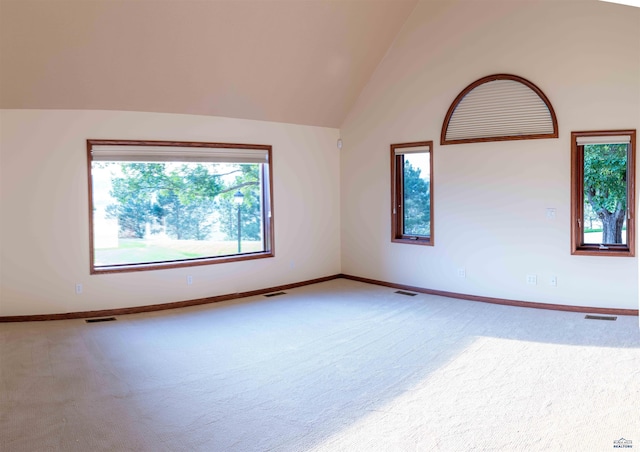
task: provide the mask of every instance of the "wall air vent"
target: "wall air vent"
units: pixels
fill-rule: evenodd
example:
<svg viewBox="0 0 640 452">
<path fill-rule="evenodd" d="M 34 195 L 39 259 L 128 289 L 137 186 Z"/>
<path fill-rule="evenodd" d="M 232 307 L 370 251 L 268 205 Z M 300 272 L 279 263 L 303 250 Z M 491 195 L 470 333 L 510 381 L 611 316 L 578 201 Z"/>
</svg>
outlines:
<svg viewBox="0 0 640 452">
<path fill-rule="evenodd" d="M 274 292 L 276 293 L 265 294 L 264 297 L 273 297 L 283 295 L 287 293 L 285 292 Z"/>
<path fill-rule="evenodd" d="M 496 74 L 479 79 L 471 84 L 460 93 L 449 108 L 442 127 L 441 145 L 480 142 L 548 138 L 558 138 L 557 120 L 550 102 L 541 90 L 531 82 L 518 76 L 506 74 Z"/>
<path fill-rule="evenodd" d="M 414 293 L 400 290 L 395 292 L 394 293 L 407 296 L 415 296 L 418 294 Z"/>
<path fill-rule="evenodd" d="M 609 316 L 591 315 L 587 315 L 586 314 L 585 319 L 598 320 L 604 320 L 615 321 L 617 318 L 617 316 Z"/>
<path fill-rule="evenodd" d="M 114 317 L 103 317 L 105 318 L 100 318 L 86 319 L 85 322 L 88 323 L 94 323 L 103 322 L 114 321 L 118 320 Z"/>
</svg>

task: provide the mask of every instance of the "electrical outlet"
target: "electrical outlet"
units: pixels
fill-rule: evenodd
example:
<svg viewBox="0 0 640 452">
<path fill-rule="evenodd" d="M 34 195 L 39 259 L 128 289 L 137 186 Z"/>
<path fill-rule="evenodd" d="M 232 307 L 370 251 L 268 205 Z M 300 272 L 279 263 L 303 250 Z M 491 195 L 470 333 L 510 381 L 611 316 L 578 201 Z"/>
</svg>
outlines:
<svg viewBox="0 0 640 452">
<path fill-rule="evenodd" d="M 557 286 L 557 276 L 551 276 L 549 281 L 549 285 L 555 287 Z"/>
<path fill-rule="evenodd" d="M 188 275 L 187 278 L 187 285 L 192 285 L 193 283 L 193 277 L 190 275 Z"/>
<path fill-rule="evenodd" d="M 535 275 L 531 275 L 531 274 L 526 276 L 526 281 L 528 285 L 537 285 L 537 276 Z"/>
<path fill-rule="evenodd" d="M 75 288 L 75 293 L 79 295 L 80 294 L 82 294 L 83 290 L 83 285 L 80 283 L 76 283 Z"/>
<path fill-rule="evenodd" d="M 466 278 L 466 269 L 464 268 L 459 268 L 458 267 L 457 272 L 458 277 L 462 278 Z"/>
<path fill-rule="evenodd" d="M 554 220 L 556 217 L 556 209 L 554 208 L 547 208 L 546 211 L 546 218 L 552 220 Z"/>
</svg>

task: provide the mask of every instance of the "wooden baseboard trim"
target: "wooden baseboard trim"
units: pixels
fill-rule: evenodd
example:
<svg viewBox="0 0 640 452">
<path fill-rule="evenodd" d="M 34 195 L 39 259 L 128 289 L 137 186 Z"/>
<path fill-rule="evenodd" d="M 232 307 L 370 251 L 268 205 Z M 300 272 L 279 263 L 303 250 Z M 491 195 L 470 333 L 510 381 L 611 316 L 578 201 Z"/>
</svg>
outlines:
<svg viewBox="0 0 640 452">
<path fill-rule="evenodd" d="M 176 302 L 124 308 L 76 312 L 56 314 L 5 316 L 0 316 L 0 323 L 79 319 L 103 317 L 159 311 L 214 303 L 255 296 L 301 287 L 342 278 L 355 281 L 402 290 L 479 302 L 529 308 L 611 315 L 630 316 L 639 316 L 639 310 L 628 309 L 602 308 L 541 303 L 487 297 L 443 291 L 377 280 L 345 274 L 338 274 L 279 286 L 249 291 Z"/>
<path fill-rule="evenodd" d="M 403 290 L 446 297 L 487 303 L 521 307 L 539 309 L 602 314 L 626 316 L 638 316 L 640 310 L 611 308 L 602 308 L 553 304 L 521 301 L 480 296 L 450 292 L 387 282 L 345 274 L 341 274 L 340 277 L 345 279 Z"/>
<path fill-rule="evenodd" d="M 245 292 L 235 293 L 190 300 L 134 307 L 76 312 L 56 314 L 31 315 L 9 316 L 0 316 L 0 323 L 15 322 L 24 322 L 58 320 L 80 319 L 142 313 L 187 307 L 220 302 L 277 292 L 328 281 L 340 278 L 342 276 L 337 274 L 329 276 L 288 284 Z"/>
</svg>

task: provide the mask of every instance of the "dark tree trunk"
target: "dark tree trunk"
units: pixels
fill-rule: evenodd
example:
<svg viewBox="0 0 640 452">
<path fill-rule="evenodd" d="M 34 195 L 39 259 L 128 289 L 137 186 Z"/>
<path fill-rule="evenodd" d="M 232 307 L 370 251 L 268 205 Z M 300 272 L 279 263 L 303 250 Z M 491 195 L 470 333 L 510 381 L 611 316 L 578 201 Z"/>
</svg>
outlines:
<svg viewBox="0 0 640 452">
<path fill-rule="evenodd" d="M 623 224 L 625 219 L 626 211 L 619 208 L 613 213 L 609 212 L 604 209 L 599 212 L 599 216 L 602 221 L 603 227 L 603 233 L 602 244 L 623 244 L 622 233 Z"/>
</svg>

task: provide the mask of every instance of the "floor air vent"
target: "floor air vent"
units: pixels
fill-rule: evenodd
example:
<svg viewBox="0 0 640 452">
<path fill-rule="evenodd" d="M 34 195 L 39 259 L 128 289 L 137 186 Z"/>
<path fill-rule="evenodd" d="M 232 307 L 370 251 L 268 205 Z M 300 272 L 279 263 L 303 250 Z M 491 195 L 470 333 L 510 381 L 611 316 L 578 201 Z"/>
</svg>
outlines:
<svg viewBox="0 0 640 452">
<path fill-rule="evenodd" d="M 118 320 L 114 317 L 104 317 L 106 318 L 102 318 L 86 319 L 85 322 L 88 323 L 92 323 L 103 322 L 114 321 Z"/>
<path fill-rule="evenodd" d="M 263 296 L 268 297 L 272 297 L 286 294 L 286 292 L 277 292 L 275 293 L 266 294 Z"/>
<path fill-rule="evenodd" d="M 399 294 L 407 296 L 415 296 L 418 294 L 416 293 L 415 293 L 404 291 L 399 290 L 394 293 Z"/>
<path fill-rule="evenodd" d="M 614 321 L 618 318 L 615 316 L 605 316 L 591 315 L 587 315 L 586 314 L 585 319 L 600 320 L 605 320 Z"/>
</svg>

